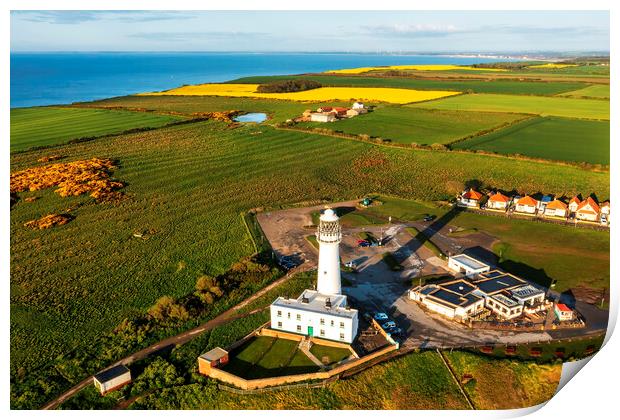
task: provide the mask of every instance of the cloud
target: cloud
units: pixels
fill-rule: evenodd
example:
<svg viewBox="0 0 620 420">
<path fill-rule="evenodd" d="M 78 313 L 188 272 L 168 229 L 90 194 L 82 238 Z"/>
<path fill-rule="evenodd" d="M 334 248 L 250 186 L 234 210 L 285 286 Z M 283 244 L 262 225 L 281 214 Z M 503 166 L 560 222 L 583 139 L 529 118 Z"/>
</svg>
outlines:
<svg viewBox="0 0 620 420">
<path fill-rule="evenodd" d="M 261 38 L 262 39 L 270 37 L 270 34 L 262 32 L 219 31 L 205 31 L 203 32 L 142 32 L 130 34 L 127 36 L 134 38 L 146 39 L 161 42 L 186 42 L 198 40 L 225 40 L 249 40 Z"/>
<path fill-rule="evenodd" d="M 20 18 L 25 21 L 55 24 L 77 24 L 86 22 L 106 20 L 131 23 L 136 22 L 145 22 L 169 20 L 191 19 L 195 17 L 194 13 L 182 11 L 12 11 L 11 14 Z"/>
<path fill-rule="evenodd" d="M 457 35 L 472 34 L 485 37 L 489 36 L 508 35 L 531 36 L 535 37 L 546 36 L 584 36 L 609 35 L 609 28 L 586 26 L 545 27 L 535 26 L 497 25 L 486 25 L 478 27 L 462 28 L 449 24 L 392 24 L 390 25 L 364 26 L 360 28 L 364 34 L 390 38 L 406 38 L 410 39 L 419 38 L 437 38 L 448 37 Z"/>
</svg>

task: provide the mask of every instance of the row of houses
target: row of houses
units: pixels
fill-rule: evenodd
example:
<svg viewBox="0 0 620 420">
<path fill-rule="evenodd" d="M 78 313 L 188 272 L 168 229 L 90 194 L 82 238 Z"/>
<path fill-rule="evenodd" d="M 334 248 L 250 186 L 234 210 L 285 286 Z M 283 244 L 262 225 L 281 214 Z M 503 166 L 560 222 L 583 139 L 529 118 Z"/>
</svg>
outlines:
<svg viewBox="0 0 620 420">
<path fill-rule="evenodd" d="M 308 110 L 304 111 L 301 118 L 298 119 L 299 122 L 303 121 L 322 122 L 333 122 L 339 120 L 337 119 L 351 118 L 368 112 L 368 109 L 363 102 L 354 102 L 350 108 L 340 107 L 333 107 L 329 106 L 319 107 L 316 111 Z"/>
<path fill-rule="evenodd" d="M 551 195 L 544 195 L 538 199 L 530 195 L 509 197 L 498 191 L 487 195 L 487 196 L 471 188 L 459 195 L 457 204 L 464 207 L 477 208 L 494 211 L 513 211 L 521 214 L 553 218 L 568 219 L 591 222 L 599 222 L 605 225 L 609 225 L 610 207 L 610 202 L 606 201 L 600 205 L 592 196 L 582 200 L 577 196 L 573 197 L 568 203 Z"/>
<path fill-rule="evenodd" d="M 483 318 L 492 313 L 498 318 L 504 320 L 511 320 L 526 315 L 536 314 L 548 310 L 553 304 L 547 300 L 545 291 L 516 276 L 496 268 L 492 269 L 489 265 L 465 254 L 449 257 L 448 268 L 464 276 L 438 284 L 431 284 L 412 288 L 409 293 L 409 297 L 432 311 L 452 319 L 463 322 Z M 573 316 L 572 311 L 563 304 L 557 318 L 563 321 L 570 320 Z"/>
</svg>

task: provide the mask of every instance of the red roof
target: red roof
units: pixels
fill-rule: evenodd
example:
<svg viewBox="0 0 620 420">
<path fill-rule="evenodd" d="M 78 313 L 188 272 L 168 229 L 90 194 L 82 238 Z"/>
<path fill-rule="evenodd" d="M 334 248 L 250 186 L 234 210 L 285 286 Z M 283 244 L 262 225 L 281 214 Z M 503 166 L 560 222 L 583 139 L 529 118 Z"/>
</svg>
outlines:
<svg viewBox="0 0 620 420">
<path fill-rule="evenodd" d="M 339 112 L 339 113 L 348 111 L 348 108 L 342 107 L 334 107 L 333 109 L 338 112 Z"/>
<path fill-rule="evenodd" d="M 600 210 L 599 206 L 596 202 L 592 197 L 589 197 L 578 205 L 577 211 L 579 211 L 583 208 L 587 206 L 589 204 L 592 209 L 596 212 L 600 212 Z"/>
<path fill-rule="evenodd" d="M 560 303 L 556 304 L 556 305 L 559 310 L 563 312 L 570 312 L 572 311 L 569 307 L 564 304 Z"/>
<path fill-rule="evenodd" d="M 482 194 L 476 191 L 472 188 L 470 188 L 470 190 L 462 195 L 462 198 L 466 199 L 479 200 L 482 198 Z"/>
<path fill-rule="evenodd" d="M 526 196 L 519 199 L 517 203 L 518 205 L 535 206 L 537 205 L 537 201 L 531 197 L 527 195 Z"/>
<path fill-rule="evenodd" d="M 506 196 L 499 192 L 497 192 L 489 198 L 489 201 L 502 202 L 507 202 L 509 201 L 509 197 Z"/>
<path fill-rule="evenodd" d="M 327 106 L 326 107 L 322 107 L 318 108 L 320 109 L 324 112 L 328 112 L 333 110 L 333 107 Z"/>
<path fill-rule="evenodd" d="M 569 202 L 569 204 L 573 203 L 574 202 L 578 204 L 582 203 L 581 202 L 581 200 L 576 196 L 572 198 Z"/>
<path fill-rule="evenodd" d="M 560 209 L 565 210 L 567 209 L 567 205 L 563 202 L 557 199 L 547 205 L 546 208 L 553 209 Z"/>
</svg>

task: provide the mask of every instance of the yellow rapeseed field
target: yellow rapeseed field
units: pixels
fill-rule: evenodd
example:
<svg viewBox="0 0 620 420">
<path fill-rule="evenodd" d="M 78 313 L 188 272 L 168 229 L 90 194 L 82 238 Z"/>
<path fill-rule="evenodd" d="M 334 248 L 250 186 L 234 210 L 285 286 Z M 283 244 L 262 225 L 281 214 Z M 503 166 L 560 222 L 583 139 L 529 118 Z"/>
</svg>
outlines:
<svg viewBox="0 0 620 420">
<path fill-rule="evenodd" d="M 338 101 L 361 100 L 372 102 L 385 102 L 402 104 L 436 99 L 459 94 L 461 92 L 447 91 L 433 91 L 391 88 L 342 87 L 323 87 L 306 91 L 286 93 L 260 93 L 256 92 L 258 85 L 254 84 L 202 84 L 181 87 L 161 92 L 145 93 L 140 95 L 158 96 L 167 95 L 212 96 L 247 97 L 301 101 L 314 101 L 318 102 L 331 101 Z"/>
<path fill-rule="evenodd" d="M 545 63 L 547 64 L 543 64 L 528 66 L 528 68 L 542 68 L 559 69 L 569 67 L 574 67 L 578 65 L 574 64 L 565 64 L 549 63 Z"/>
<path fill-rule="evenodd" d="M 498 72 L 506 71 L 506 69 L 492 68 L 477 68 L 469 66 L 445 65 L 393 65 L 395 66 L 373 67 L 365 67 L 346 69 L 334 70 L 330 70 L 324 73 L 343 74 L 358 74 L 378 70 L 406 70 L 429 71 L 438 71 L 461 70 L 474 70 Z"/>
</svg>

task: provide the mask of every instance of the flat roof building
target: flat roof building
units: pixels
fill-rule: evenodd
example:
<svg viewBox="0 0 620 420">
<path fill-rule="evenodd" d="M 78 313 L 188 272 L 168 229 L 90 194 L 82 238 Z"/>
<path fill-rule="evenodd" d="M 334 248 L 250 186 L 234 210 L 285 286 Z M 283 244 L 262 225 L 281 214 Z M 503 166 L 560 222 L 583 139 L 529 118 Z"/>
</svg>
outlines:
<svg viewBox="0 0 620 420">
<path fill-rule="evenodd" d="M 112 367 L 97 374 L 93 378 L 94 385 L 100 392 L 103 395 L 121 388 L 131 382 L 131 371 L 124 365 L 120 364 Z"/>
<path fill-rule="evenodd" d="M 467 277 L 475 277 L 477 274 L 485 272 L 490 270 L 490 266 L 476 259 L 471 257 L 466 254 L 459 254 L 454 256 L 449 257 L 448 262 L 448 267 L 456 272 L 463 274 Z"/>
</svg>

